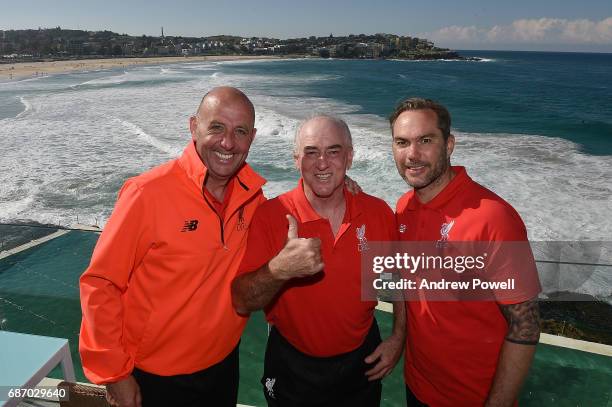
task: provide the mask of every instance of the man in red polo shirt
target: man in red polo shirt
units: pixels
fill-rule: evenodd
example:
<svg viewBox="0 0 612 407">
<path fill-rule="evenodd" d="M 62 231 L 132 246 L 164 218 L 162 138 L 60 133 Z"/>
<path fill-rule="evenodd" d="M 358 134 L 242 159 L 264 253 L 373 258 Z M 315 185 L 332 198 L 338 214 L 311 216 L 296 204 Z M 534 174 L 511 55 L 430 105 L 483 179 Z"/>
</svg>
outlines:
<svg viewBox="0 0 612 407">
<path fill-rule="evenodd" d="M 534 265 L 531 260 L 524 272 L 530 273 L 532 282 L 510 301 L 407 301 L 407 333 L 405 363 L 405 375 L 408 406 L 511 406 L 516 404 L 520 388 L 528 372 L 539 338 L 539 315 L 536 297 L 540 289 Z M 456 141 L 450 131 L 450 115 L 445 107 L 430 100 L 414 98 L 400 103 L 390 118 L 393 140 L 393 154 L 400 175 L 413 189 L 400 198 L 397 204 L 396 215 L 401 240 L 412 241 L 453 242 L 527 242 L 525 226 L 516 211 L 504 200 L 472 180 L 463 167 L 451 167 L 450 158 Z"/>
<path fill-rule="evenodd" d="M 344 177 L 352 162 L 353 152 L 350 131 L 344 121 L 328 116 L 317 116 L 305 122 L 300 128 L 296 137 L 295 162 L 302 176 L 297 188 L 262 204 L 257 210 L 250 227 L 246 253 L 232 286 L 234 306 L 242 314 L 265 308 L 267 319 L 272 326 L 268 340 L 262 384 L 269 406 L 379 406 L 381 396 L 381 378 L 389 374 L 401 355 L 405 334 L 405 310 L 402 303 L 394 307 L 395 321 L 392 335 L 382 342 L 374 316 L 375 301 L 361 300 L 361 252 L 369 250 L 368 241 L 391 241 L 397 238 L 393 213 L 384 201 L 362 193 L 353 196 L 344 189 Z"/>
</svg>

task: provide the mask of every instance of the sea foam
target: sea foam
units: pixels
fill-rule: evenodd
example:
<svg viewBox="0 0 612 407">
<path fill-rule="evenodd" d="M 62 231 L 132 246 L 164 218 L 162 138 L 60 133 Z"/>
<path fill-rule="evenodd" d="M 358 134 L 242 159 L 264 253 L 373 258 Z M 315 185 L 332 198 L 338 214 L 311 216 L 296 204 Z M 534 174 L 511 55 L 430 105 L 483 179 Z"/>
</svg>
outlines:
<svg viewBox="0 0 612 407">
<path fill-rule="evenodd" d="M 194 113 L 202 95 L 214 86 L 229 85 L 243 89 L 255 103 L 257 133 L 248 161 L 269 180 L 264 189 L 269 198 L 295 187 L 298 176 L 292 159 L 293 139 L 300 121 L 315 113 L 337 114 L 347 120 L 352 132 L 355 151 L 353 166 L 349 173 L 368 193 L 381 197 L 392 207 L 408 187 L 397 173 L 392 157 L 390 129 L 385 118 L 372 114 L 364 114 L 362 106 L 316 95 L 304 86 L 340 80 L 339 75 L 323 73 L 250 74 L 217 64 L 201 63 L 174 68 L 136 68 L 100 77 L 100 72 L 66 77 L 12 85 L 16 92 L 26 88 L 30 93 L 20 99 L 25 109 L 19 118 L 3 119 L 3 157 L 0 168 L 0 219 L 7 221 L 18 219 L 67 224 L 78 215 L 81 222 L 103 225 L 112 210 L 117 192 L 124 180 L 178 155 L 191 138 L 188 128 L 189 115 Z M 464 165 L 473 179 L 496 192 L 515 207 L 526 223 L 530 240 L 605 240 L 612 236 L 612 161 L 609 156 L 594 156 L 583 153 L 578 145 L 564 139 L 533 134 L 473 133 L 454 131 L 457 141 L 452 161 L 456 165 Z M 595 279 L 580 289 L 586 292 L 608 295 L 597 287 L 610 287 L 609 278 L 602 281 Z M 182 74 L 161 74 L 161 69 L 182 70 Z M 71 83 L 85 85 L 69 89 Z M 24 114 L 35 108 L 36 114 Z"/>
</svg>

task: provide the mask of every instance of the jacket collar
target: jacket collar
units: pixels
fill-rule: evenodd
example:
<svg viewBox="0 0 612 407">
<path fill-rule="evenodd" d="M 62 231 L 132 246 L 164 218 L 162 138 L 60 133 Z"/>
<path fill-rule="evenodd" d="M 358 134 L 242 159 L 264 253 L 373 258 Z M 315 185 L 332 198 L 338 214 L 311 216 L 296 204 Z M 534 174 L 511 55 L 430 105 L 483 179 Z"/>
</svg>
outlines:
<svg viewBox="0 0 612 407">
<path fill-rule="evenodd" d="M 207 173 L 207 169 L 196 150 L 194 141 L 191 141 L 184 150 L 178 161 L 190 180 L 196 184 L 200 190 L 203 188 Z M 237 194 L 238 198 L 242 195 L 250 196 L 258 192 L 265 183 L 267 181 L 258 174 L 245 162 L 233 178 L 236 182 L 231 195 Z"/>
</svg>

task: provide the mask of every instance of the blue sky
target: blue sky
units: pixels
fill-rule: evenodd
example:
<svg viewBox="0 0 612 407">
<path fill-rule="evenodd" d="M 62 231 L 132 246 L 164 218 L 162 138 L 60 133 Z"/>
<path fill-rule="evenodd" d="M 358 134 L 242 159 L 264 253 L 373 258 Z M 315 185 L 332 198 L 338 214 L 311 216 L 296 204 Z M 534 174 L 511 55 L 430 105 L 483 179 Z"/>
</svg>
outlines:
<svg viewBox="0 0 612 407">
<path fill-rule="evenodd" d="M 460 49 L 499 49 L 612 52 L 612 0 L 565 1 L 561 0 L 521 0 L 507 1 L 475 0 L 409 1 L 319 0 L 301 1 L 285 0 L 232 1 L 186 0 L 166 1 L 122 0 L 91 1 L 67 0 L 41 1 L 23 0 L 19 2 L 0 0 L 0 29 L 13 29 L 57 26 L 91 30 L 109 29 L 113 31 L 135 35 L 159 35 L 161 25 L 168 35 L 201 36 L 225 34 L 287 38 L 315 35 L 338 35 L 383 32 L 424 37 L 434 40 L 436 45 Z"/>
</svg>

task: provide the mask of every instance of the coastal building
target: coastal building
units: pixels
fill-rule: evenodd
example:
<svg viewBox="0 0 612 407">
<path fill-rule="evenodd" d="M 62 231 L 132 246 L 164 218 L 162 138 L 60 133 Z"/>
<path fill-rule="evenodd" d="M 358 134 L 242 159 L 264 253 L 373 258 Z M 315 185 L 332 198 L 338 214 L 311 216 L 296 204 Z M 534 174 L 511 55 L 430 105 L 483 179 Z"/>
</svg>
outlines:
<svg viewBox="0 0 612 407">
<path fill-rule="evenodd" d="M 2 35 L 0 38 L 0 55 L 4 55 L 5 54 L 9 44 L 7 40 L 6 39 L 6 32 L 3 30 L 1 30 Z M 12 52 L 12 48 L 10 51 Z"/>
<path fill-rule="evenodd" d="M 133 42 L 127 42 L 129 43 L 124 43 L 122 47 L 123 55 L 130 56 L 134 54 L 134 51 L 135 47 Z"/>
<path fill-rule="evenodd" d="M 331 58 L 335 58 L 337 55 L 337 46 L 335 45 L 333 45 L 329 47 L 329 51 L 330 55 L 329 55 Z"/>
<path fill-rule="evenodd" d="M 366 54 L 366 58 L 375 59 L 380 58 L 383 50 L 383 45 L 379 43 L 368 43 L 367 45 Z"/>
<path fill-rule="evenodd" d="M 418 49 L 431 49 L 434 47 L 434 43 L 426 39 L 424 39 L 416 38 L 417 42 L 415 48 Z"/>
<path fill-rule="evenodd" d="M 66 30 L 59 27 L 51 29 L 27 30 L 0 30 L 0 54 L 23 54 L 32 55 L 36 58 L 45 57 L 66 57 L 92 55 L 109 57 L 122 55 L 131 56 L 199 55 L 208 53 L 265 54 L 296 54 L 342 58 L 405 58 L 414 59 L 427 58 L 432 59 L 438 58 L 441 50 L 435 47 L 431 41 L 414 37 L 380 33 L 373 35 L 360 34 L 337 37 L 332 35 L 320 37 L 314 36 L 281 40 L 273 38 L 261 37 L 244 38 L 239 36 L 223 35 L 196 38 L 167 36 L 162 26 L 160 32 L 161 36 L 130 36 L 109 31 L 94 31 Z"/>
<path fill-rule="evenodd" d="M 408 36 L 402 36 L 397 39 L 397 48 L 400 50 L 407 50 L 412 49 L 414 48 L 413 43 L 413 38 Z"/>
<path fill-rule="evenodd" d="M 83 41 L 79 40 L 69 40 L 67 41 L 66 50 L 67 52 L 72 55 L 82 55 L 83 53 Z"/>
<path fill-rule="evenodd" d="M 102 47 L 101 43 L 97 41 L 89 41 L 83 43 L 83 50 L 84 54 L 89 55 L 96 55 L 100 54 L 100 51 Z"/>
<path fill-rule="evenodd" d="M 164 46 L 157 46 L 156 49 L 156 54 L 161 56 L 165 56 L 170 55 L 170 47 L 168 46 L 162 45 Z"/>
</svg>

